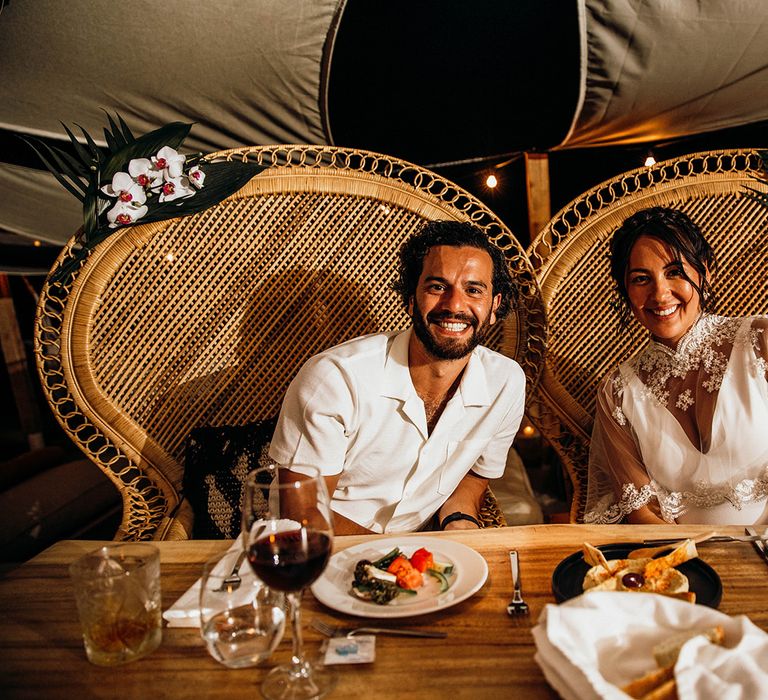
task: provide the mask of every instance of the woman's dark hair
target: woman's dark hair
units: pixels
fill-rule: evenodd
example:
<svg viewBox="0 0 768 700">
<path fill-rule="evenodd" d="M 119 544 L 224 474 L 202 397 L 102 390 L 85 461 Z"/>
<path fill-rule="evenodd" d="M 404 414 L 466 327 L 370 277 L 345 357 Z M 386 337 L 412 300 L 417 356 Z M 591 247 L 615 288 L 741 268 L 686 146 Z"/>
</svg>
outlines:
<svg viewBox="0 0 768 700">
<path fill-rule="evenodd" d="M 610 243 L 610 257 L 611 274 L 615 284 L 615 289 L 621 302 L 617 304 L 617 310 L 620 316 L 620 325 L 624 328 L 628 326 L 632 313 L 626 283 L 626 274 L 632 249 L 640 236 L 648 236 L 659 240 L 670 247 L 677 261 L 681 263 L 682 276 L 698 291 L 702 311 L 712 311 L 715 306 L 715 300 L 709 279 L 716 271 L 716 260 L 713 250 L 704 237 L 699 227 L 682 211 L 661 207 L 653 207 L 642 210 L 627 218 L 614 234 Z M 683 258 L 699 274 L 701 281 L 700 286 L 687 276 L 682 265 Z"/>
<path fill-rule="evenodd" d="M 401 247 L 398 265 L 398 278 L 392 283 L 392 287 L 400 296 L 406 308 L 415 295 L 419 278 L 423 268 L 423 262 L 430 249 L 437 246 L 472 247 L 485 251 L 490 255 L 493 264 L 492 293 L 501 295 L 501 301 L 495 313 L 499 320 L 505 318 L 511 310 L 517 306 L 517 287 L 509 271 L 504 253 L 488 237 L 480 228 L 468 222 L 460 222 L 444 220 L 426 222 L 418 231 L 410 236 Z"/>
</svg>

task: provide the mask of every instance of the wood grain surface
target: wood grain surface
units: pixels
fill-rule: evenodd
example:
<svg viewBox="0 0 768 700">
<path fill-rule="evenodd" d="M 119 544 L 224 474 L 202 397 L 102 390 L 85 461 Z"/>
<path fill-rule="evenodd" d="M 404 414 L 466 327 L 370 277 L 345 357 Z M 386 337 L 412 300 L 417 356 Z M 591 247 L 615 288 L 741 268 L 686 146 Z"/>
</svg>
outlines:
<svg viewBox="0 0 768 700">
<path fill-rule="evenodd" d="M 561 560 L 580 548 L 581 543 L 638 542 L 647 538 L 692 536 L 711 529 L 703 526 L 628 526 L 536 525 L 489 530 L 429 533 L 429 537 L 445 537 L 471 546 L 488 561 L 489 575 L 484 587 L 470 599 L 444 610 L 412 618 L 385 620 L 385 624 L 446 630 L 447 639 L 418 639 L 378 636 L 375 661 L 371 665 L 337 666 L 338 684 L 330 698 L 450 698 L 557 698 L 534 661 L 535 646 L 530 632 L 545 605 L 554 603 L 551 587 L 552 572 Z M 225 669 L 209 656 L 196 628 L 164 628 L 162 645 L 149 656 L 118 668 L 93 667 L 85 658 L 67 565 L 81 554 L 96 548 L 101 543 L 63 540 L 0 580 L 0 698 L 218 698 L 257 698 L 259 681 L 274 664 L 287 662 L 290 654 L 290 632 L 264 667 L 236 670 Z M 768 631 L 768 565 L 749 543 L 701 545 L 700 556 L 720 574 L 724 591 L 719 610 L 730 615 L 746 614 L 759 626 Z M 161 553 L 163 609 L 168 608 L 200 575 L 203 562 L 232 544 L 226 541 L 158 542 Z M 306 649 L 316 654 L 323 639 L 308 624 L 314 615 L 333 623 L 353 624 L 362 620 L 324 608 L 307 592 L 303 606 Z M 531 614 L 511 619 L 505 611 L 512 592 L 507 551 L 519 551 L 524 593 Z M 336 552 L 375 536 L 336 537 Z M 743 534 L 741 527 L 720 528 L 722 534 Z"/>
</svg>

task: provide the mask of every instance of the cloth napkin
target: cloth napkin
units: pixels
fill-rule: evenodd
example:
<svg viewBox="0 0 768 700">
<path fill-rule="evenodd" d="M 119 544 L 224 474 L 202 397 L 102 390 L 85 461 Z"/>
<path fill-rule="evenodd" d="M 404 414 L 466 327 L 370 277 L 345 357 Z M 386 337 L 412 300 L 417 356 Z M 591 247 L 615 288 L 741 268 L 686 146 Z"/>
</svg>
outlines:
<svg viewBox="0 0 768 700">
<path fill-rule="evenodd" d="M 199 597 L 202 579 L 200 578 L 169 608 L 163 612 L 163 617 L 167 622 L 167 627 L 200 627 Z M 255 577 L 248 563 L 244 562 L 239 571 L 243 583 L 238 591 L 242 590 L 245 595 L 252 595 L 252 584 Z M 240 550 L 242 546 L 242 540 L 237 537 L 228 551 Z M 221 572 L 218 566 L 213 570 L 217 573 L 222 573 L 226 563 L 221 561 L 222 568 Z"/>
<path fill-rule="evenodd" d="M 745 700 L 768 699 L 768 635 L 744 616 L 730 617 L 714 609 L 655 594 L 598 591 L 585 594 L 559 605 L 547 604 L 533 630 L 537 653 L 534 657 L 551 686 L 566 700 L 591 700 L 596 698 L 624 700 L 628 697 L 619 687 L 657 668 L 652 648 L 671 637 L 694 630 L 720 625 L 725 631 L 725 646 L 713 645 L 700 636 L 690 639 L 682 648 L 674 669 L 680 700 Z"/>
<path fill-rule="evenodd" d="M 163 618 L 168 622 L 167 627 L 200 627 L 200 621 L 199 598 L 202 579 L 198 579 L 174 604 L 163 613 Z M 242 582 L 234 601 L 245 603 L 254 596 L 254 586 L 264 585 L 255 575 L 249 565 L 245 561 L 239 570 Z M 258 536 L 300 529 L 301 525 L 297 521 L 290 519 L 280 519 L 272 521 L 255 521 L 251 527 L 257 529 L 260 525 L 264 527 L 263 533 Z M 232 563 L 221 561 L 214 569 L 215 573 L 228 573 L 225 568 Z M 238 550 L 242 547 L 242 536 L 235 539 L 228 552 Z"/>
</svg>

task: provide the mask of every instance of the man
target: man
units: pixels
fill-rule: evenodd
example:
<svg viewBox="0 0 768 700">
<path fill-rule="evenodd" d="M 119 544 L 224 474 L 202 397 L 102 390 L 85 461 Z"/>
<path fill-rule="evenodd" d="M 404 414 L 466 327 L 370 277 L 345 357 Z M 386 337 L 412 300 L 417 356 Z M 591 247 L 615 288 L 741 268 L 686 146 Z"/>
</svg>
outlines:
<svg viewBox="0 0 768 700">
<path fill-rule="evenodd" d="M 507 454 L 523 416 L 525 380 L 521 367 L 513 360 L 479 345 L 492 325 L 509 314 L 515 289 L 502 252 L 474 224 L 446 221 L 427 222 L 400 250 L 399 279 L 393 284 L 413 321 L 411 330 L 359 337 L 315 356 L 304 365 L 288 389 L 270 449 L 272 459 L 299 471 L 303 465 L 315 465 L 324 474 L 332 500 L 337 534 L 414 531 L 428 526 L 435 515 L 442 529 L 476 528 L 488 479 L 502 476 Z"/>
</svg>

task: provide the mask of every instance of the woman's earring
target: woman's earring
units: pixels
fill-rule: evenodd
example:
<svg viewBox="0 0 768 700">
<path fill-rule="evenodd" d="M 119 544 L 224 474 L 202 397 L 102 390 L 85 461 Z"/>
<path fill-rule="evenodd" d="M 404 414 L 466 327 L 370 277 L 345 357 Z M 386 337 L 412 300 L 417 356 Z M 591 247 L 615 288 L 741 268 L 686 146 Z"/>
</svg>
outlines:
<svg viewBox="0 0 768 700">
<path fill-rule="evenodd" d="M 620 316 L 622 316 L 623 302 L 616 290 L 614 290 L 611 298 L 609 301 L 609 305 L 612 310 Z"/>
</svg>

